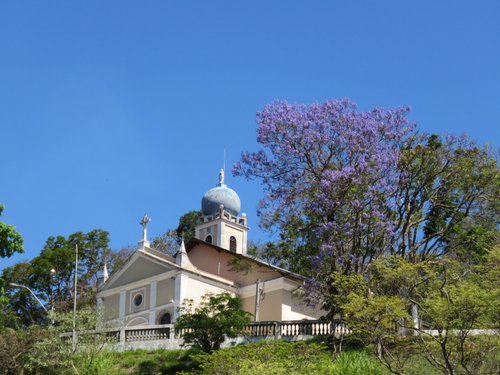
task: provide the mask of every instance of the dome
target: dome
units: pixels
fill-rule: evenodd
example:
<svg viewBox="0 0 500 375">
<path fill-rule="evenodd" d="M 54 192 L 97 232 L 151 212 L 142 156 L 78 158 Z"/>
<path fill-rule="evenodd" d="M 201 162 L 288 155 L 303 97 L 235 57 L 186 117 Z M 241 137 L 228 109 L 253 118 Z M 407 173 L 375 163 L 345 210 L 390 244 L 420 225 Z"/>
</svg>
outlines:
<svg viewBox="0 0 500 375">
<path fill-rule="evenodd" d="M 222 204 L 225 210 L 233 215 L 238 216 L 241 204 L 239 197 L 235 191 L 227 187 L 224 183 L 224 171 L 221 169 L 219 180 L 219 184 L 206 192 L 202 199 L 202 211 L 204 215 L 212 215 L 219 211 Z"/>
</svg>

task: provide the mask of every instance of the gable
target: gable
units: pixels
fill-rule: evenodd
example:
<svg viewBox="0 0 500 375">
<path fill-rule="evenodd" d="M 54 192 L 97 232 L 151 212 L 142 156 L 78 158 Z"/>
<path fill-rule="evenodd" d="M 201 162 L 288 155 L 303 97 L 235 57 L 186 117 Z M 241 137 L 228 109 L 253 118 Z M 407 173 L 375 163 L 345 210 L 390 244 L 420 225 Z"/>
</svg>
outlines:
<svg viewBox="0 0 500 375">
<path fill-rule="evenodd" d="M 164 273 L 175 269 L 174 266 L 167 263 L 162 263 L 156 260 L 149 258 L 142 254 L 136 253 L 128 264 L 109 280 L 104 289 L 109 289 L 119 287 Z"/>
</svg>

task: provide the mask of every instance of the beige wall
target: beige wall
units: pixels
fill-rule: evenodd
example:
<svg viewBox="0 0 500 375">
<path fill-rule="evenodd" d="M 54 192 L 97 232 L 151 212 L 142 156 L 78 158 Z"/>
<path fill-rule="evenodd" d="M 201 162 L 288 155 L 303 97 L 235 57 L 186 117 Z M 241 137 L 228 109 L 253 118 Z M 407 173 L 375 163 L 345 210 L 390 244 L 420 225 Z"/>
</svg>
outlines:
<svg viewBox="0 0 500 375">
<path fill-rule="evenodd" d="M 103 302 L 104 314 L 105 320 L 110 320 L 118 318 L 119 312 L 119 293 L 104 297 L 103 298 Z"/>
<path fill-rule="evenodd" d="M 318 319 L 323 316 L 325 312 L 318 308 L 314 308 L 306 305 L 303 300 L 299 295 L 292 293 L 292 291 L 283 291 L 283 314 L 282 320 L 291 320 L 314 319 Z"/>
<path fill-rule="evenodd" d="M 136 315 L 133 317 L 127 317 L 126 319 L 125 326 L 129 326 L 128 327 L 132 326 L 143 325 L 147 325 L 149 321 L 149 317 L 148 313 L 144 313 L 142 314 Z"/>
<path fill-rule="evenodd" d="M 277 290 L 264 294 L 264 299 L 260 301 L 259 317 L 259 321 L 266 321 L 281 320 L 282 310 L 283 290 Z M 242 306 L 244 310 L 254 315 L 255 311 L 255 294 L 254 296 L 243 298 L 242 301 Z"/>
<path fill-rule="evenodd" d="M 264 297 L 260 303 L 259 320 L 263 321 L 282 320 L 282 312 L 283 290 L 277 290 L 269 293 L 264 293 Z"/>
<path fill-rule="evenodd" d="M 210 225 L 205 228 L 200 229 L 200 239 L 204 241 L 209 234 L 212 236 L 212 243 L 215 244 L 217 240 L 218 236 L 218 229 L 217 225 Z M 208 228 L 210 228 L 210 233 L 208 233 Z"/>
<path fill-rule="evenodd" d="M 241 300 L 242 302 L 242 306 L 243 310 L 248 312 L 252 314 L 252 318 L 254 316 L 255 308 L 255 296 L 251 296 L 251 297 L 242 298 Z"/>
<path fill-rule="evenodd" d="M 223 237 L 221 238 L 221 242 L 220 247 L 221 247 L 228 250 L 230 249 L 230 241 L 229 241 L 231 236 L 234 236 L 237 242 L 237 251 L 235 252 L 242 253 L 243 233 L 243 231 L 239 229 L 230 226 L 224 223 L 223 225 L 224 225 Z"/>
<path fill-rule="evenodd" d="M 169 279 L 162 280 L 158 281 L 157 286 L 157 297 L 156 301 L 157 301 L 156 305 L 161 306 L 170 303 L 171 300 L 174 299 L 175 286 L 175 282 L 174 280 L 169 278 Z"/>
<path fill-rule="evenodd" d="M 205 294 L 209 293 L 216 294 L 224 292 L 226 290 L 220 287 L 214 286 L 206 283 L 199 280 L 194 279 L 190 277 L 187 281 L 186 291 L 185 298 L 188 299 L 192 299 L 195 301 L 200 301 Z"/>
</svg>

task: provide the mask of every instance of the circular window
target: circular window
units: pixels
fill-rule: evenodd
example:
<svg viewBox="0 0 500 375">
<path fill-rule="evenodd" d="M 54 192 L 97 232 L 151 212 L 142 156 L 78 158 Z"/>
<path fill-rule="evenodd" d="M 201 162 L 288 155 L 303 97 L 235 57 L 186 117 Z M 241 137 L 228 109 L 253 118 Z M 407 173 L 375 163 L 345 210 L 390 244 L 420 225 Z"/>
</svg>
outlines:
<svg viewBox="0 0 500 375">
<path fill-rule="evenodd" d="M 136 307 L 138 307 L 142 304 L 143 300 L 143 298 L 142 294 L 138 294 L 134 296 L 133 302 Z"/>
</svg>

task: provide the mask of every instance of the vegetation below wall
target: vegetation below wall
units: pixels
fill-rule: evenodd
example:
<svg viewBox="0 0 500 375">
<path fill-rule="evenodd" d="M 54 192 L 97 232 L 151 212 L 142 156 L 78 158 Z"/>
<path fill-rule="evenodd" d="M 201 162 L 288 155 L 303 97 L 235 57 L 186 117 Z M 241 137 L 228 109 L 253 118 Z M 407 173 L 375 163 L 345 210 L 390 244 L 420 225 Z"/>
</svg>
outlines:
<svg viewBox="0 0 500 375">
<path fill-rule="evenodd" d="M 351 346 L 339 355 L 333 355 L 331 349 L 322 343 L 306 342 L 263 341 L 263 342 L 223 349 L 207 354 L 192 350 L 177 350 L 173 351 L 163 350 L 150 351 L 142 350 L 128 351 L 120 353 L 110 352 L 102 352 L 89 363 L 88 358 L 76 358 L 75 363 L 79 374 L 134 375 L 169 374 L 238 374 L 242 375 L 265 374 L 342 374 L 387 375 L 391 373 L 371 354 L 362 348 Z M 427 362 L 423 357 L 414 356 L 407 362 L 404 374 L 412 375 L 431 375 L 440 373 Z M 480 373 L 495 373 L 485 367 Z M 25 373 L 37 373 L 29 371 Z"/>
</svg>

